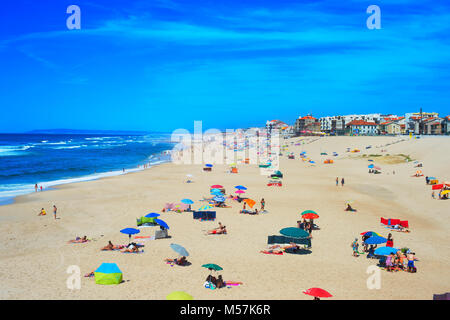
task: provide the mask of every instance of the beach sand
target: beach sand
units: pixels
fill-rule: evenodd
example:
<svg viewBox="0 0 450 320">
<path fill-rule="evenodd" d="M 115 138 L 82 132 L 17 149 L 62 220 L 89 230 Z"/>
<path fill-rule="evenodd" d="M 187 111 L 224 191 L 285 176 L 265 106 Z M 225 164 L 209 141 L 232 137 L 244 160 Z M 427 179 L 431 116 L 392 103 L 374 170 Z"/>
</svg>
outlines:
<svg viewBox="0 0 450 320">
<path fill-rule="evenodd" d="M 196 299 L 313 299 L 301 292 L 307 288 L 320 287 L 333 294 L 333 299 L 432 299 L 434 293 L 450 292 L 450 201 L 432 200 L 430 186 L 425 185 L 425 177 L 413 178 L 415 171 L 413 163 L 373 158 L 384 171 L 378 175 L 368 174 L 366 154 L 402 154 L 423 162 L 423 174 L 450 181 L 450 139 L 446 137 L 426 137 L 419 139 L 392 137 L 325 137 L 321 138 L 295 138 L 288 141 L 314 141 L 300 146 L 290 146 L 287 151 L 296 153 L 296 159 L 280 158 L 280 170 L 284 173 L 283 188 L 267 187 L 267 177 L 262 175 L 256 165 L 238 165 L 239 174 L 227 174 L 228 165 L 215 165 L 212 172 L 203 172 L 201 165 L 185 165 L 165 164 L 139 172 L 92 181 L 63 185 L 51 190 L 18 197 L 13 204 L 0 206 L 0 299 L 164 299 L 170 292 L 178 290 L 186 291 Z M 136 219 L 150 212 L 160 212 L 166 202 L 179 202 L 183 197 L 195 200 L 194 209 L 206 203 L 198 201 L 209 194 L 209 185 L 222 184 L 228 195 L 234 191 L 234 186 L 240 184 L 248 188 L 247 196 L 257 201 L 265 199 L 268 213 L 252 216 L 238 213 L 242 205 L 227 199 L 232 208 L 217 208 L 217 220 L 213 222 L 194 221 L 191 213 L 162 213 L 160 217 L 169 224 L 171 239 L 146 240 L 143 254 L 123 254 L 119 252 L 103 252 L 99 250 L 110 240 L 115 244 L 128 244 L 128 237 L 118 231 L 126 227 L 136 227 Z M 409 247 L 416 253 L 418 273 L 381 271 L 381 288 L 369 290 L 366 283 L 369 276 L 366 272 L 368 266 L 376 264 L 376 260 L 352 257 L 351 242 L 364 231 L 373 230 L 386 237 L 389 231 L 380 224 L 380 217 L 409 220 L 411 233 L 392 232 L 396 248 Z M 267 248 L 267 236 L 279 234 L 280 229 L 296 225 L 303 210 L 315 210 L 321 217 L 316 221 L 321 230 L 313 231 L 312 253 L 304 255 L 266 255 L 258 252 Z M 115 262 L 123 272 L 124 282 L 116 286 L 96 285 L 94 280 L 82 276 L 98 267 L 103 262 Z M 200 265 L 213 262 L 221 266 L 224 280 L 244 282 L 242 286 L 215 290 L 204 289 L 203 284 L 209 271 Z M 176 258 L 169 243 L 181 244 L 190 252 L 188 267 L 170 266 L 164 262 L 164 258 Z M 66 271 L 71 264 L 81 268 L 81 290 L 69 290 L 65 282 L 70 275 Z M 217 227 L 219 221 L 227 226 L 228 235 L 204 235 L 204 231 Z M 85 235 L 94 240 L 84 244 L 67 244 L 68 240 Z M 307 151 L 308 156 L 317 162 L 314 167 L 298 158 L 299 151 Z M 357 213 L 344 212 L 346 200 L 353 200 Z M 141 235 L 154 235 L 155 227 L 141 228 Z M 345 187 L 335 186 L 335 177 L 345 177 Z M 54 221 L 52 211 L 52 204 L 57 205 L 59 219 Z M 194 183 L 184 183 L 188 172 L 194 175 Z M 361 153 L 346 153 L 346 147 L 360 149 Z M 36 216 L 43 206 L 48 214 L 42 217 Z M 335 164 L 322 164 L 327 157 L 335 160 Z M 406 140 L 384 147 L 377 147 L 401 139 Z M 338 157 L 331 157 L 333 151 L 339 153 Z M 321 156 L 320 152 L 327 152 L 330 156 Z"/>
</svg>

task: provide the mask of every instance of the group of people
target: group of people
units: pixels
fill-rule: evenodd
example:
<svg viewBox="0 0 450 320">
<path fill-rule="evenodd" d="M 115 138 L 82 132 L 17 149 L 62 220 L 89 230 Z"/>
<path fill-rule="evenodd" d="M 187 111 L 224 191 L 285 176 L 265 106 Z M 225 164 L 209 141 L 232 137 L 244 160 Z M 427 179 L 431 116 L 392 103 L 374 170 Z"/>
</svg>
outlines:
<svg viewBox="0 0 450 320">
<path fill-rule="evenodd" d="M 222 275 L 218 275 L 218 276 L 216 279 L 214 276 L 210 275 L 206 278 L 204 286 L 207 287 L 212 288 L 210 289 L 222 288 L 226 286 L 225 282 L 223 280 Z"/>
<path fill-rule="evenodd" d="M 344 178 L 341 178 L 341 186 L 344 186 L 345 181 Z M 340 178 L 336 177 L 336 186 L 340 185 L 339 184 L 339 179 Z"/>
<path fill-rule="evenodd" d="M 413 262 L 416 261 L 415 254 L 408 249 L 405 255 L 400 249 L 395 253 L 390 253 L 386 258 L 380 257 L 375 255 L 376 243 L 369 246 L 366 242 L 366 240 L 371 237 L 366 234 L 362 235 L 363 253 L 368 253 L 367 254 L 367 258 L 380 259 L 381 266 L 385 266 L 387 271 L 393 271 L 404 270 L 408 272 L 416 272 L 417 270 Z M 351 244 L 353 251 L 353 256 L 357 257 L 362 253 L 358 252 L 359 246 L 357 237 Z M 394 241 L 391 233 L 389 233 L 386 244 L 386 247 L 393 247 Z"/>
<path fill-rule="evenodd" d="M 57 209 L 56 205 L 53 205 L 53 213 L 55 221 L 57 219 L 56 214 L 57 216 Z M 45 216 L 47 214 L 44 208 L 42 208 L 38 214 L 38 216 Z"/>
<path fill-rule="evenodd" d="M 297 221 L 298 228 L 302 229 L 306 231 L 311 235 L 314 228 L 314 223 L 312 219 L 308 221 L 307 220 L 303 218 L 301 221 Z"/>
<path fill-rule="evenodd" d="M 42 186 L 38 186 L 38 184 L 35 184 L 35 192 L 38 192 L 39 188 L 41 192 L 42 190 L 43 192 L 43 186 L 41 185 Z"/>
</svg>

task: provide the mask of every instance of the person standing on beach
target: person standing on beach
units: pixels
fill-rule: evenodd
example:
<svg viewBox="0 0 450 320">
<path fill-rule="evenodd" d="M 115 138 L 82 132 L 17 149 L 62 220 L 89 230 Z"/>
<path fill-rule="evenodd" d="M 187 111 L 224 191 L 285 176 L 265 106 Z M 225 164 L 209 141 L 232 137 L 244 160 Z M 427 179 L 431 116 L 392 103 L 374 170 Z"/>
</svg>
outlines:
<svg viewBox="0 0 450 320">
<path fill-rule="evenodd" d="M 394 246 L 393 237 L 392 239 L 392 234 L 390 233 L 389 232 L 386 244 L 386 247 L 392 247 Z"/>
<path fill-rule="evenodd" d="M 433 200 L 434 198 L 435 200 L 435 193 L 436 192 L 432 191 L 432 196 L 431 194 Z"/>
<path fill-rule="evenodd" d="M 35 184 L 35 192 L 39 191 L 38 190 L 38 186 L 39 185 Z"/>
<path fill-rule="evenodd" d="M 336 177 L 336 186 L 340 185 L 339 184 L 339 179 L 340 178 Z"/>
<path fill-rule="evenodd" d="M 40 189 L 40 191 L 43 191 L 43 188 L 41 184 Z"/>
<path fill-rule="evenodd" d="M 344 178 L 342 178 L 341 181 L 341 185 L 343 188 L 344 184 Z"/>
<path fill-rule="evenodd" d="M 355 239 L 351 246 L 353 250 L 353 255 L 354 257 L 358 257 L 358 246 L 359 248 L 358 240 L 356 237 Z"/>
<path fill-rule="evenodd" d="M 265 202 L 264 198 L 262 198 L 261 203 L 261 211 L 263 211 L 265 207 Z"/>
<path fill-rule="evenodd" d="M 56 221 L 57 208 L 54 204 L 53 206 L 53 210 L 54 218 Z"/>
</svg>

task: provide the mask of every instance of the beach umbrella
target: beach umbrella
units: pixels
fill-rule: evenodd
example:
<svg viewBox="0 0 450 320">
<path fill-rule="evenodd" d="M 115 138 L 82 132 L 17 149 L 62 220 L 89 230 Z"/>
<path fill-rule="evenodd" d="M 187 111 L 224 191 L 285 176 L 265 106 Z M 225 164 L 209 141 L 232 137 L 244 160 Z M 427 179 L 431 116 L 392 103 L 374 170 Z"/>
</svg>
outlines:
<svg viewBox="0 0 450 320">
<path fill-rule="evenodd" d="M 400 249 L 398 249 L 391 247 L 378 247 L 374 252 L 375 255 L 384 255 L 382 256 L 388 255 L 392 253 L 396 254 L 395 253 Z"/>
<path fill-rule="evenodd" d="M 210 263 L 209 264 L 205 264 L 201 266 L 210 270 L 219 271 L 224 269 L 216 264 Z"/>
<path fill-rule="evenodd" d="M 387 241 L 387 239 L 383 237 L 379 236 L 372 236 L 365 240 L 366 245 L 367 244 L 379 244 L 386 243 Z"/>
<path fill-rule="evenodd" d="M 315 211 L 311 210 L 306 210 L 301 213 L 302 216 L 310 213 L 318 215 Z"/>
<path fill-rule="evenodd" d="M 446 194 L 450 193 L 450 190 L 445 190 L 441 192 L 441 195 L 446 195 Z"/>
<path fill-rule="evenodd" d="M 193 297 L 187 293 L 182 291 L 175 291 L 166 296 L 166 300 L 193 300 Z"/>
<path fill-rule="evenodd" d="M 374 236 L 378 236 L 381 237 L 381 235 L 375 232 L 371 231 L 367 231 L 360 234 L 361 235 L 365 235 L 370 237 Z"/>
<path fill-rule="evenodd" d="M 155 218 L 161 215 L 157 213 L 150 213 L 146 215 L 145 216 L 145 217 L 150 218 Z"/>
<path fill-rule="evenodd" d="M 443 188 L 444 186 L 444 184 L 437 184 L 432 186 L 432 190 L 439 190 Z"/>
<path fill-rule="evenodd" d="M 140 233 L 140 230 L 133 228 L 127 228 L 120 230 L 121 233 L 129 235 L 129 239 L 131 240 L 131 235 Z M 156 218 L 155 221 L 157 220 Z"/>
<path fill-rule="evenodd" d="M 307 219 L 315 219 L 319 218 L 319 215 L 314 213 L 309 213 L 302 215 L 302 218 Z"/>
<path fill-rule="evenodd" d="M 123 279 L 123 275 L 121 270 L 119 268 L 116 263 L 103 263 L 94 271 L 95 283 L 98 284 L 109 285 L 113 284 L 117 284 L 121 283 Z"/>
<path fill-rule="evenodd" d="M 192 204 L 195 202 L 190 199 L 182 199 L 181 202 L 185 204 Z"/>
<path fill-rule="evenodd" d="M 332 297 L 332 295 L 330 293 L 323 289 L 319 288 L 311 288 L 304 291 L 303 292 L 304 294 L 309 295 L 314 297 L 325 298 Z"/>
<path fill-rule="evenodd" d="M 247 190 L 247 188 L 241 185 L 239 185 L 237 186 L 233 187 L 239 190 Z"/>
<path fill-rule="evenodd" d="M 236 190 L 235 193 L 240 194 L 246 193 L 244 192 L 246 191 L 241 190 Z"/>
<path fill-rule="evenodd" d="M 248 204 L 252 209 L 253 207 L 254 206 L 256 202 L 254 200 L 250 199 L 244 199 L 243 201 Z"/>
<path fill-rule="evenodd" d="M 166 222 L 162 220 L 158 219 L 156 219 L 153 221 L 162 227 L 166 229 L 170 229 Z"/>
<path fill-rule="evenodd" d="M 211 191 L 209 192 L 223 192 L 218 188 L 213 188 L 209 190 Z"/>
<path fill-rule="evenodd" d="M 210 192 L 212 193 L 210 194 L 217 196 L 223 196 L 223 193 L 219 190 L 215 190 Z"/>
<path fill-rule="evenodd" d="M 222 196 L 215 196 L 213 199 L 214 201 L 219 202 L 225 202 L 226 199 Z"/>
<path fill-rule="evenodd" d="M 210 168 L 214 166 L 211 164 L 205 164 L 205 167 L 209 167 Z"/>
<path fill-rule="evenodd" d="M 221 185 L 213 185 L 209 188 L 214 189 L 220 189 L 224 187 Z"/>
<path fill-rule="evenodd" d="M 375 161 L 371 159 L 367 160 L 372 162 Z"/>
<path fill-rule="evenodd" d="M 436 178 L 434 177 L 428 177 L 429 180 L 436 180 Z"/>
<path fill-rule="evenodd" d="M 189 255 L 188 251 L 183 247 L 180 245 L 172 243 L 170 246 L 173 250 L 181 256 L 183 256 L 188 257 Z"/>
<path fill-rule="evenodd" d="M 371 164 L 367 167 L 370 168 L 374 168 L 374 164 Z"/>
<path fill-rule="evenodd" d="M 209 205 L 205 205 L 201 207 L 197 210 L 200 211 L 207 211 L 213 208 L 213 207 Z"/>
<path fill-rule="evenodd" d="M 288 237 L 299 238 L 305 238 L 309 236 L 309 233 L 306 231 L 302 229 L 293 227 L 290 227 L 282 229 L 278 232 L 283 235 Z"/>
</svg>

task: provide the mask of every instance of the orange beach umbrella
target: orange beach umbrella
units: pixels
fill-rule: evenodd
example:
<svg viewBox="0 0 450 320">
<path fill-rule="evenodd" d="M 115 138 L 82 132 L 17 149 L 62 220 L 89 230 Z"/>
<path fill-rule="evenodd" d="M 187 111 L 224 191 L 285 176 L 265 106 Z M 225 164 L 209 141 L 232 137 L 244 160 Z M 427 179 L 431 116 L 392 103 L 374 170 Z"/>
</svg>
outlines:
<svg viewBox="0 0 450 320">
<path fill-rule="evenodd" d="M 250 199 L 245 199 L 244 202 L 248 204 L 250 207 L 250 208 L 254 208 L 252 207 L 254 206 L 256 202 L 254 200 Z"/>
</svg>

